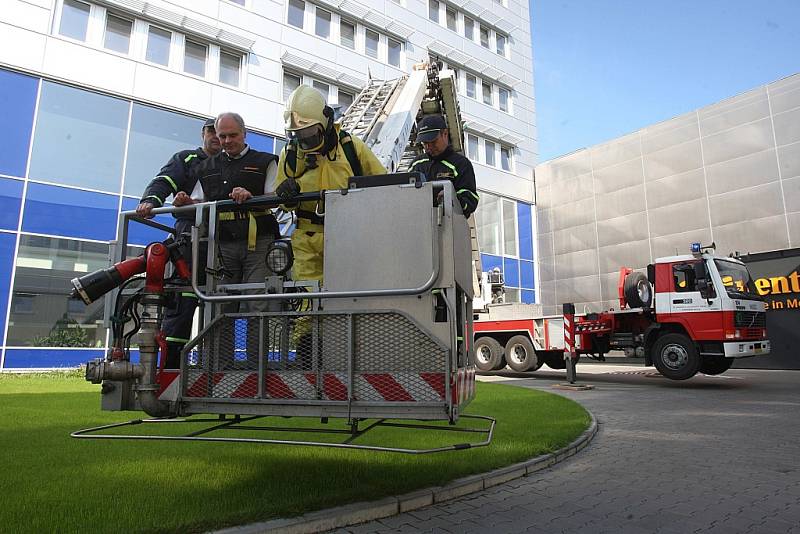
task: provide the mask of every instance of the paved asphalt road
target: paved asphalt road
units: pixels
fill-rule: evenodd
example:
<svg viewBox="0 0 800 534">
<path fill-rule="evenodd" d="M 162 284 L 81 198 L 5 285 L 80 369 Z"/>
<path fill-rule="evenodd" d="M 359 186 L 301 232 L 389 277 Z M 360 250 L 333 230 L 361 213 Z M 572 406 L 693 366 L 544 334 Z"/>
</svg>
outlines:
<svg viewBox="0 0 800 534">
<path fill-rule="evenodd" d="M 652 368 L 579 364 L 578 381 L 596 386 L 590 391 L 560 391 L 551 386 L 564 380 L 564 372 L 541 371 L 531 374 L 499 373 L 482 379 L 555 392 L 576 400 L 596 415 L 600 428 L 592 443 L 580 453 L 547 470 L 466 497 L 381 520 L 343 529 L 339 532 L 489 532 L 494 534 L 518 532 L 645 533 L 800 533 L 800 371 L 732 370 L 718 377 L 697 376 L 685 382 L 672 382 L 657 375 Z"/>
</svg>

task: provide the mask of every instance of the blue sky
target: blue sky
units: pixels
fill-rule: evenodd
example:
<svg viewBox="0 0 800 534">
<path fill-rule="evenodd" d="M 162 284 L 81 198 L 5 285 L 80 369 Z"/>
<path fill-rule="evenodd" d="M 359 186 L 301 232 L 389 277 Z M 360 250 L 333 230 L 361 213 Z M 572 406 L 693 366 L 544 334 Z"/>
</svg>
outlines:
<svg viewBox="0 0 800 534">
<path fill-rule="evenodd" d="M 540 162 L 632 132 L 646 126 L 716 102 L 800 71 L 800 0 L 530 0 Z"/>
</svg>

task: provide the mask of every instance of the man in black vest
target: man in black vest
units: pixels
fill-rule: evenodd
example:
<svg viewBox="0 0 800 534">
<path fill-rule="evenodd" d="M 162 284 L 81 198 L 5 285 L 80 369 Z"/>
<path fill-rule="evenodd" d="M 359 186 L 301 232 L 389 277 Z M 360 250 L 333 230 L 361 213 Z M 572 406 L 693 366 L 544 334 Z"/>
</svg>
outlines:
<svg viewBox="0 0 800 534">
<path fill-rule="evenodd" d="M 228 111 L 217 116 L 215 126 L 223 151 L 206 160 L 191 170 L 197 182 L 190 195 L 182 191 L 175 196 L 174 205 L 183 205 L 195 202 L 233 199 L 239 204 L 253 197 L 273 193 L 277 174 L 277 156 L 251 149 L 246 143 L 246 130 L 242 116 Z M 268 247 L 279 235 L 279 225 L 269 209 L 257 208 L 249 211 L 220 213 L 217 230 L 218 248 L 224 269 L 222 284 L 249 283 L 264 283 L 267 274 L 266 255 Z M 237 307 L 239 312 L 258 311 L 266 309 L 265 301 L 253 301 Z M 248 342 L 248 358 L 252 364 L 255 357 Z M 237 306 L 224 306 L 225 311 L 236 312 Z"/>
<path fill-rule="evenodd" d="M 152 209 L 163 206 L 169 195 L 177 195 L 183 191 L 191 191 L 194 187 L 191 170 L 204 160 L 219 153 L 221 148 L 214 126 L 214 119 L 207 119 L 201 131 L 203 146 L 196 149 L 179 151 L 172 156 L 146 188 L 136 209 L 138 215 L 148 219 L 153 217 Z M 165 367 L 169 369 L 178 368 L 180 364 L 180 353 L 184 345 L 189 341 L 194 314 L 197 304 L 197 296 L 192 292 L 185 292 L 178 295 L 174 307 L 166 310 L 162 327 L 168 347 Z M 194 218 L 194 213 L 181 213 L 175 215 L 176 220 L 175 227 L 177 236 L 190 233 Z M 191 246 L 187 246 L 180 249 L 185 258 L 190 262 Z M 199 273 L 202 284 L 204 272 Z"/>
<path fill-rule="evenodd" d="M 465 217 L 469 217 L 477 207 L 479 199 L 476 189 L 476 182 L 473 167 L 470 161 L 463 155 L 454 151 L 450 145 L 449 132 L 445 119 L 440 115 L 429 115 L 422 118 L 417 125 L 417 140 L 422 143 L 426 153 L 419 156 L 411 163 L 409 171 L 419 171 L 423 173 L 428 181 L 432 181 L 448 179 L 453 183 L 457 197 Z"/>
</svg>

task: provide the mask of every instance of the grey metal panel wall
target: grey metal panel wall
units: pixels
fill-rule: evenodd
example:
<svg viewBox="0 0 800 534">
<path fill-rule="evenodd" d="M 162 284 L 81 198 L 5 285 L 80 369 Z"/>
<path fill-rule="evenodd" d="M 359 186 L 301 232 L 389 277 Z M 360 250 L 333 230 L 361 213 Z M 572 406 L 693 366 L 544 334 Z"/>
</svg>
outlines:
<svg viewBox="0 0 800 534">
<path fill-rule="evenodd" d="M 719 252 L 758 252 L 800 246 L 800 73 L 597 146 L 587 148 L 541 164 L 535 170 L 541 300 L 545 313 L 558 313 L 561 303 L 573 301 L 581 308 L 597 310 L 617 306 L 618 268 L 623 265 L 641 270 L 656 258 L 685 252 L 692 241 L 716 242 Z"/>
</svg>

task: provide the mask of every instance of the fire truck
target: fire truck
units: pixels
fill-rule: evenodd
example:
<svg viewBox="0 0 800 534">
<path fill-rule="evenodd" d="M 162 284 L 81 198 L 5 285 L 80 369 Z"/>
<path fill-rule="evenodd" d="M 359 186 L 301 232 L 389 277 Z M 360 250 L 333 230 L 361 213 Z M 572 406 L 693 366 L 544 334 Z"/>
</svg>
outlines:
<svg viewBox="0 0 800 534">
<path fill-rule="evenodd" d="M 715 375 L 726 372 L 736 359 L 769 354 L 770 346 L 766 331 L 766 314 L 763 300 L 758 294 L 746 265 L 737 258 L 716 256 L 714 246 L 706 247 L 694 242 L 691 246 L 691 254 L 659 258 L 642 273 L 622 267 L 618 283 L 619 309 L 577 315 L 574 319 L 575 354 L 588 356 L 602 361 L 610 351 L 624 351 L 625 355 L 643 357 L 645 365 L 653 365 L 663 377 L 683 381 L 699 373 Z M 476 367 L 483 371 L 499 370 L 507 366 L 518 372 L 533 371 L 545 364 L 554 369 L 565 369 L 565 327 L 570 325 L 563 316 L 542 316 L 537 306 L 495 304 L 486 307 L 487 313 L 477 314 L 474 325 L 475 335 Z"/>
</svg>

